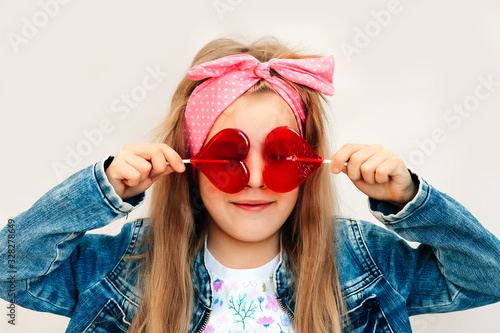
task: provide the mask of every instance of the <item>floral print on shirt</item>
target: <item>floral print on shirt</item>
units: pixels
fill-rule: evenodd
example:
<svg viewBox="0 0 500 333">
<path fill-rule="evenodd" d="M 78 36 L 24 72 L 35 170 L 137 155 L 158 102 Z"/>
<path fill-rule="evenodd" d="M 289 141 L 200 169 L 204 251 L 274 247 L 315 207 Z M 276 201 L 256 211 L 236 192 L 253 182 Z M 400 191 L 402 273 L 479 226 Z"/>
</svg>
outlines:
<svg viewBox="0 0 500 333">
<path fill-rule="evenodd" d="M 271 276 L 264 281 L 250 280 L 235 281 L 214 277 L 213 281 L 214 299 L 214 306 L 208 324 L 203 333 L 214 333 L 229 332 L 233 333 L 242 332 L 291 333 L 295 332 L 292 321 L 279 305 L 276 294 L 274 292 L 274 284 Z"/>
</svg>

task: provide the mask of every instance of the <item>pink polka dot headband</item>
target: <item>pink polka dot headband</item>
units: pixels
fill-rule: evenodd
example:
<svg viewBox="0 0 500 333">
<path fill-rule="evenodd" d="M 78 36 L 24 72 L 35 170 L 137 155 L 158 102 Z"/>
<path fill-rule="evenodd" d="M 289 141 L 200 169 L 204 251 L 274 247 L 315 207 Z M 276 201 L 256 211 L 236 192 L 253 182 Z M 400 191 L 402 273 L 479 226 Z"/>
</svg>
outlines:
<svg viewBox="0 0 500 333">
<path fill-rule="evenodd" d="M 298 84 L 304 85 L 330 96 L 334 93 L 333 81 L 334 61 L 333 56 L 303 59 L 280 59 L 274 58 L 263 64 L 253 56 L 245 54 L 238 54 L 224 57 L 192 67 L 187 74 L 188 78 L 192 80 L 200 80 L 210 78 L 195 88 L 187 103 L 185 113 L 185 128 L 184 133 L 186 157 L 193 157 L 201 149 L 210 130 L 218 116 L 233 102 L 250 88 L 262 79 L 266 80 L 288 104 L 294 113 L 302 136 L 305 123 L 305 108 L 298 92 L 284 81 L 275 76 L 270 75 L 271 68 L 283 77 Z"/>
</svg>

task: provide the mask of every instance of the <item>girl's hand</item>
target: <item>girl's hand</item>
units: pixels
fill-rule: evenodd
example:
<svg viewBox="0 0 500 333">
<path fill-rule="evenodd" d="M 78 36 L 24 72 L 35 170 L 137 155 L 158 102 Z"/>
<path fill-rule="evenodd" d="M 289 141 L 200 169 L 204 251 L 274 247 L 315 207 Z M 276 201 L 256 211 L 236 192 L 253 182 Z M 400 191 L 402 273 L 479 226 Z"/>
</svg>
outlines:
<svg viewBox="0 0 500 333">
<path fill-rule="evenodd" d="M 418 188 L 412 179 L 410 174 L 401 157 L 393 153 L 389 150 L 379 145 L 346 144 L 335 153 L 332 157 L 332 172 L 336 174 L 343 172 L 348 176 L 357 188 L 371 198 L 390 202 L 402 208 L 405 204 L 413 199 L 417 192 Z M 343 166 L 345 162 L 348 162 L 347 166 Z"/>
<path fill-rule="evenodd" d="M 117 153 L 112 162 L 106 170 L 107 178 L 114 188 L 116 193 L 123 199 L 129 198 L 141 193 L 148 189 L 159 177 L 166 175 L 174 171 L 179 172 L 183 172 L 185 167 L 179 154 L 167 145 L 159 143 L 137 143 L 133 144 L 128 144 L 121 150 Z M 169 162 L 170 165 L 165 164 Z"/>
</svg>

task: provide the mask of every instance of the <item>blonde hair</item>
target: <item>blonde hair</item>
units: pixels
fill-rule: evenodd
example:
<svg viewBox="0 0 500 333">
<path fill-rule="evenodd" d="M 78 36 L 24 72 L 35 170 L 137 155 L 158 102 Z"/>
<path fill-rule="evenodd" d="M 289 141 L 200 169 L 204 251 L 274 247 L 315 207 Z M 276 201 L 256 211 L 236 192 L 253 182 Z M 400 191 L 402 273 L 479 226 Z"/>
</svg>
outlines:
<svg viewBox="0 0 500 333">
<path fill-rule="evenodd" d="M 203 242 L 206 231 L 204 220 L 205 209 L 194 183 L 193 174 L 189 168 L 183 173 L 173 173 L 158 180 L 153 187 L 151 205 L 151 230 L 145 240 L 152 249 L 144 257 L 140 267 L 140 285 L 144 291 L 143 300 L 130 328 L 129 332 L 187 332 L 191 319 L 193 304 L 193 286 L 190 268 L 194 258 Z M 296 299 L 293 322 L 297 332 L 341 332 L 341 318 L 344 308 L 334 254 L 335 238 L 334 213 L 332 209 L 334 198 L 329 169 L 324 167 L 319 169 L 300 186 L 298 200 L 292 214 L 282 228 L 283 246 L 290 258 Z M 273 38 L 265 38 L 248 45 L 229 39 L 217 39 L 204 46 L 195 57 L 192 66 L 225 56 L 235 54 L 250 54 L 262 62 L 275 58 L 291 58 L 295 59 L 317 57 L 317 55 L 302 55 L 283 45 Z M 190 94 L 200 82 L 192 81 L 185 77 L 178 86 L 173 96 L 170 111 L 163 123 L 158 126 L 155 137 L 156 141 L 165 143 L 181 154 L 184 150 L 184 110 Z M 307 111 L 305 138 L 321 156 L 327 156 L 328 151 L 324 125 L 326 118 L 319 93 L 310 88 L 287 82 L 299 92 Z M 273 90 L 262 80 L 247 93 L 256 93 Z"/>
</svg>

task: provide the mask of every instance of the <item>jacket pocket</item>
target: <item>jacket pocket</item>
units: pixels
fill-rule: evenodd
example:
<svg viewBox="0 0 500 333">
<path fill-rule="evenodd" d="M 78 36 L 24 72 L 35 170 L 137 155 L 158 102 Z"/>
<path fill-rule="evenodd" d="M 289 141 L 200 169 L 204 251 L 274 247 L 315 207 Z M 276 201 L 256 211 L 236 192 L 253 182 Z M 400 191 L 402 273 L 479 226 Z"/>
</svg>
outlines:
<svg viewBox="0 0 500 333">
<path fill-rule="evenodd" d="M 384 313 L 381 308 L 376 295 L 371 295 L 365 299 L 356 307 L 348 311 L 350 323 L 344 322 L 345 326 L 344 332 L 361 333 L 395 333 L 390 326 Z"/>
<path fill-rule="evenodd" d="M 91 324 L 84 330 L 84 333 L 114 333 L 114 332 L 118 333 L 127 332 L 129 327 L 131 323 L 127 318 L 126 314 L 114 299 L 109 299 L 108 301 L 102 309 L 96 316 L 93 320 Z"/>
</svg>

